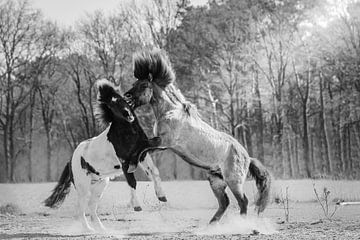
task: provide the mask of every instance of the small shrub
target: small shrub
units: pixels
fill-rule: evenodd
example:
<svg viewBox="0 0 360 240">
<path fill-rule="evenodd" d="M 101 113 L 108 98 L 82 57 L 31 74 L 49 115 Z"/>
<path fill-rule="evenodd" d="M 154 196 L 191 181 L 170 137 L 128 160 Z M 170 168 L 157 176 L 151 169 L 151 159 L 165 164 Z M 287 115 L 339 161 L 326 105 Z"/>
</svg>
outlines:
<svg viewBox="0 0 360 240">
<path fill-rule="evenodd" d="M 324 215 L 328 220 L 332 220 L 333 217 L 338 209 L 337 205 L 335 205 L 333 210 L 331 212 L 330 207 L 330 197 L 329 197 L 331 192 L 325 187 L 324 187 L 321 196 L 317 191 L 315 185 L 316 184 L 313 184 L 313 188 L 317 201 L 320 205 L 323 211 Z"/>
<path fill-rule="evenodd" d="M 7 203 L 7 204 L 0 206 L 0 214 L 5 215 L 19 215 L 21 212 L 20 208 L 16 205 L 11 203 Z"/>
</svg>

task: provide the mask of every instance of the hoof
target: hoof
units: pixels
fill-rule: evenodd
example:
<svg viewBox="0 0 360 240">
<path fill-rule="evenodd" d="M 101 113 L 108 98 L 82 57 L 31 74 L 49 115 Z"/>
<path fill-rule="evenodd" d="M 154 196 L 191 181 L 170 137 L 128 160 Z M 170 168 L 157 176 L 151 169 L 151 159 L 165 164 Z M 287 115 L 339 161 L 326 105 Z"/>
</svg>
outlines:
<svg viewBox="0 0 360 240">
<path fill-rule="evenodd" d="M 218 224 L 220 219 L 218 218 L 212 218 L 209 223 L 209 225 L 214 225 Z"/>
<path fill-rule="evenodd" d="M 160 197 L 158 197 L 159 201 L 163 202 L 167 202 L 167 198 L 164 196 Z"/>
<path fill-rule="evenodd" d="M 135 208 L 134 206 L 134 211 L 138 211 L 136 212 L 142 211 L 142 208 L 140 206 L 136 206 Z"/>
<path fill-rule="evenodd" d="M 97 225 L 96 230 L 101 233 L 106 233 L 107 230 L 102 224 L 98 226 Z"/>
<path fill-rule="evenodd" d="M 95 229 L 89 226 L 85 226 L 87 227 L 83 227 L 82 231 L 83 229 L 83 233 L 95 233 L 96 232 Z"/>
<path fill-rule="evenodd" d="M 134 173 L 136 171 L 137 167 L 138 166 L 134 165 L 130 164 L 128 169 L 127 172 L 128 173 Z"/>
</svg>

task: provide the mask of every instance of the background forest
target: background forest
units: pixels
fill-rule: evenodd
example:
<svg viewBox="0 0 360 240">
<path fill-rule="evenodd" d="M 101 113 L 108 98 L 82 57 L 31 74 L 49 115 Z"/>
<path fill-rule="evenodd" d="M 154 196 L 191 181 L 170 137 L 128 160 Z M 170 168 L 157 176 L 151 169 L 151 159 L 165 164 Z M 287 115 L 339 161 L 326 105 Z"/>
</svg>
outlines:
<svg viewBox="0 0 360 240">
<path fill-rule="evenodd" d="M 64 27 L 46 19 L 40 11 L 33 8 L 31 2 L 24 1 L 0 0 L 0 182 L 45 181 L 56 181 L 78 143 L 101 132 L 94 117 L 95 83 L 97 79 L 106 78 L 118 85 L 124 93 L 135 80 L 132 73 L 132 53 L 144 49 L 161 48 L 167 51 L 177 75 L 177 84 L 187 98 L 197 106 L 204 120 L 216 128 L 231 134 L 247 149 L 250 155 L 259 159 L 268 166 L 277 178 L 307 178 L 360 179 L 360 3 L 356 1 L 334 0 L 211 0 L 204 6 L 194 6 L 187 0 L 123 1 L 111 14 L 99 11 L 89 14 L 71 27 Z M 163 180 L 176 179 L 203 179 L 204 175 L 169 153 L 152 155 Z M 153 117 L 151 109 L 144 107 L 137 112 L 148 135 L 152 135 Z"/>
</svg>

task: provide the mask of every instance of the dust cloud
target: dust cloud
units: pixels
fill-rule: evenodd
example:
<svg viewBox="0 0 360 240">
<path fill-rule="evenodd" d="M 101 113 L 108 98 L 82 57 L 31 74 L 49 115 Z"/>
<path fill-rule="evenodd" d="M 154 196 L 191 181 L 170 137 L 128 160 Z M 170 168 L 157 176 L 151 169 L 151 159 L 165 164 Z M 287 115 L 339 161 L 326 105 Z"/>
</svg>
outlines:
<svg viewBox="0 0 360 240">
<path fill-rule="evenodd" d="M 194 231 L 195 234 L 200 235 L 216 235 L 237 234 L 252 234 L 256 233 L 265 234 L 273 234 L 277 233 L 276 224 L 269 220 L 271 219 L 252 216 L 227 215 L 218 223 L 210 224 L 205 227 L 199 228 Z"/>
</svg>

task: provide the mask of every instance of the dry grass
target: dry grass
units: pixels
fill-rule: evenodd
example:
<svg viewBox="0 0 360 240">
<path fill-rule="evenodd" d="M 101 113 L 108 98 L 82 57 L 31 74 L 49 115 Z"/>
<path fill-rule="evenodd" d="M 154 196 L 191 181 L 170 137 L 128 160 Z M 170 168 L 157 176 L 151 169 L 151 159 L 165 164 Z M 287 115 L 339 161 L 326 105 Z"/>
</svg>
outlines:
<svg viewBox="0 0 360 240">
<path fill-rule="evenodd" d="M 0 206 L 0 214 L 5 215 L 17 215 L 21 214 L 21 211 L 19 207 L 15 204 L 11 203 L 6 203 L 8 204 L 4 204 Z"/>
</svg>

